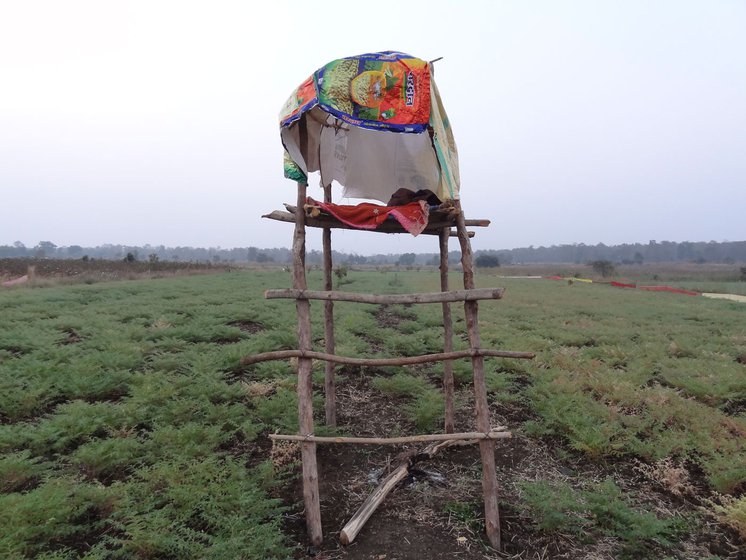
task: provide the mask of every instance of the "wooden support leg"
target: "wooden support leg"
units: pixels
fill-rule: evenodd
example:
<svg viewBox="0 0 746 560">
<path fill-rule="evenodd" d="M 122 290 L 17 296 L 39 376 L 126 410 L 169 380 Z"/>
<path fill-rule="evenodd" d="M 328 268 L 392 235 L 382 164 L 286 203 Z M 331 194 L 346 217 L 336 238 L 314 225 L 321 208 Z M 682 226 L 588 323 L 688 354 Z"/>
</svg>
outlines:
<svg viewBox="0 0 746 560">
<path fill-rule="evenodd" d="M 454 411 L 453 407 L 454 389 L 453 362 L 449 360 L 444 362 L 444 381 L 443 379 L 445 398 L 445 433 L 454 433 Z M 439 240 L 440 254 L 440 270 L 441 292 L 449 292 L 448 271 L 448 244 L 450 232 L 450 228 L 444 228 L 440 230 Z M 450 352 L 453 348 L 453 331 L 450 304 L 447 302 L 442 302 L 442 309 L 444 328 L 444 352 Z"/>
<path fill-rule="evenodd" d="M 303 474 L 303 492 L 308 535 L 312 543 L 317 546 L 321 544 L 323 539 L 320 510 L 316 453 L 316 443 L 304 441 L 301 445 L 301 451 Z M 304 207 L 307 185 L 299 181 L 293 248 L 293 286 L 297 289 L 307 289 L 305 266 L 305 220 Z M 313 413 L 312 363 L 311 358 L 299 358 L 297 385 L 299 420 L 299 430 L 302 435 L 314 434 Z M 297 299 L 296 304 L 298 323 L 298 333 L 299 351 L 311 351 L 311 333 L 310 302 L 306 299 Z"/>
<path fill-rule="evenodd" d="M 488 440 L 481 440 L 479 444 L 483 470 L 482 475 L 482 483 L 484 500 L 486 533 L 489 541 L 495 550 L 500 550 L 501 541 L 498 502 L 498 488 L 496 476 L 495 451 L 495 442 Z M 472 360 L 476 413 L 476 421 L 477 431 L 486 432 L 490 430 L 490 418 L 487 397 L 484 369 L 484 357 L 475 355 Z M 458 238 L 461 246 L 464 283 L 466 289 L 474 289 L 473 257 L 467 232 L 463 213 L 460 208 L 456 218 Z M 474 301 L 466 301 L 465 306 L 466 322 L 471 348 L 481 348 L 478 318 L 478 303 Z"/>
<path fill-rule="evenodd" d="M 326 425 L 330 427 L 336 427 L 335 367 L 335 363 L 325 362 L 325 413 Z M 331 232 L 331 228 L 324 228 L 322 233 L 324 278 L 324 289 L 330 292 L 333 288 Z M 325 352 L 333 355 L 335 351 L 333 301 L 327 299 L 324 303 L 324 322 Z M 326 185 L 324 189 L 324 200 L 328 203 L 332 202 L 331 193 L 331 185 Z"/>
</svg>

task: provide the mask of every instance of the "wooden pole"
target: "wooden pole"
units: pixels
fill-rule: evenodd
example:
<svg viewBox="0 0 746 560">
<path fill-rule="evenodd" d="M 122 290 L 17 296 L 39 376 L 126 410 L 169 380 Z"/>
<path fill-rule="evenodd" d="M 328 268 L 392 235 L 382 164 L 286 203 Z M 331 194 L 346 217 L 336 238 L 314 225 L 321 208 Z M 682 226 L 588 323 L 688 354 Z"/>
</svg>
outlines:
<svg viewBox="0 0 746 560">
<path fill-rule="evenodd" d="M 270 434 L 268 438 L 272 440 L 306 442 L 346 444 L 381 445 L 396 445 L 409 443 L 460 440 L 485 440 L 508 439 L 512 438 L 512 433 L 505 431 L 507 426 L 499 426 L 487 432 L 471 432 L 447 434 L 426 434 L 388 438 L 341 436 L 323 436 L 288 434 Z"/>
<path fill-rule="evenodd" d="M 239 363 L 244 366 L 267 361 L 297 358 L 313 359 L 336 363 L 351 365 L 376 367 L 387 366 L 402 366 L 483 356 L 519 359 L 533 359 L 536 354 L 528 352 L 520 352 L 476 348 L 463 350 L 417 356 L 388 358 L 359 358 L 340 356 L 312 351 L 288 350 L 272 351 L 243 357 Z"/>
<path fill-rule="evenodd" d="M 303 299 L 343 301 L 376 304 L 399 304 L 432 303 L 470 301 L 485 299 L 501 299 L 504 293 L 504 288 L 489 288 L 485 289 L 472 289 L 444 292 L 399 294 L 369 294 L 335 291 L 316 291 L 304 289 L 280 289 L 266 290 L 264 294 L 266 299 Z"/>
<path fill-rule="evenodd" d="M 452 361 L 449 360 L 444 362 L 444 385 L 445 407 L 444 429 L 446 433 L 454 433 L 454 409 L 453 405 L 454 391 L 454 385 L 453 366 Z M 448 269 L 448 253 L 449 229 L 445 228 L 440 231 L 439 241 L 440 257 L 440 270 L 441 292 L 449 292 Z M 444 353 L 450 353 L 453 349 L 453 332 L 451 311 L 449 302 L 442 302 L 442 311 L 444 327 Z"/>
<path fill-rule="evenodd" d="M 482 484 L 484 500 L 486 533 L 490 543 L 496 550 L 500 550 L 501 542 L 498 497 L 498 486 L 496 476 L 495 449 L 494 441 L 488 440 L 480 440 L 480 452 L 482 463 Z M 484 357 L 475 355 L 472 360 L 476 415 L 476 425 L 477 431 L 489 431 L 490 421 L 484 370 Z M 469 240 L 467 235 L 463 212 L 459 203 L 459 211 L 456 218 L 458 238 L 461 246 L 464 283 L 466 289 L 474 289 L 473 257 Z M 480 337 L 478 319 L 478 301 L 467 301 L 464 303 L 468 335 L 471 348 L 480 348 Z"/>
<path fill-rule="evenodd" d="M 318 475 L 315 443 L 308 441 L 301 443 L 301 451 L 303 478 L 303 490 L 307 530 L 310 540 L 314 545 L 319 546 L 323 540 L 318 483 Z M 304 291 L 307 287 L 305 268 L 305 215 L 302 209 L 306 196 L 307 184 L 299 181 L 297 191 L 298 210 L 296 216 L 293 244 L 293 287 Z M 311 358 L 299 358 L 297 386 L 300 433 L 314 434 L 313 412 L 312 363 Z M 298 342 L 300 351 L 311 351 L 311 332 L 310 301 L 299 298 L 296 302 L 298 322 Z"/>
<path fill-rule="evenodd" d="M 326 425 L 330 427 L 336 427 L 336 404 L 335 381 L 335 364 L 330 361 L 325 361 L 325 380 L 324 384 L 325 396 L 325 415 Z M 333 290 L 331 228 L 323 228 L 322 238 L 324 274 L 324 290 L 329 291 Z M 334 354 L 335 349 L 333 300 L 325 300 L 324 305 L 324 326 L 325 350 L 327 354 Z M 331 185 L 324 185 L 324 200 L 327 204 L 332 202 Z"/>
</svg>

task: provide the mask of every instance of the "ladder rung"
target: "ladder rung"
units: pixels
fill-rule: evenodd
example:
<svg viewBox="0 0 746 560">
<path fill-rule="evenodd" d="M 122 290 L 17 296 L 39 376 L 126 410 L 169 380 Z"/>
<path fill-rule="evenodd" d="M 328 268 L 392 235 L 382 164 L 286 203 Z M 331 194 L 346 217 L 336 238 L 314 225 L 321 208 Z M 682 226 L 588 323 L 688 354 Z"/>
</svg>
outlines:
<svg viewBox="0 0 746 560">
<path fill-rule="evenodd" d="M 471 349 L 405 357 L 387 358 L 354 358 L 313 351 L 287 350 L 273 351 L 247 356 L 241 359 L 241 365 L 250 365 L 261 362 L 294 358 L 302 358 L 319 360 L 350 365 L 369 366 L 375 367 L 409 365 L 483 356 L 519 359 L 533 359 L 536 354 L 529 352 L 522 352 L 485 349 Z"/>
<path fill-rule="evenodd" d="M 504 288 L 487 288 L 485 289 L 473 289 L 443 292 L 400 294 L 369 294 L 335 291 L 319 291 L 292 289 L 265 290 L 265 299 L 295 299 L 341 301 L 376 304 L 398 304 L 431 303 L 501 299 L 505 290 Z"/>
</svg>

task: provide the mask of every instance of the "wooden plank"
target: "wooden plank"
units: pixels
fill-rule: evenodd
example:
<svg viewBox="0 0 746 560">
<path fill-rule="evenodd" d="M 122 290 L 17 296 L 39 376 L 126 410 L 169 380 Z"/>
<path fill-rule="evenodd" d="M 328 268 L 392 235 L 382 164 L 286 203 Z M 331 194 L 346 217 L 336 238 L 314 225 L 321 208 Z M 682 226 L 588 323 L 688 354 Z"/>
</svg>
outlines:
<svg viewBox="0 0 746 560">
<path fill-rule="evenodd" d="M 303 491 L 307 531 L 313 545 L 319 546 L 323 540 L 318 483 L 318 473 L 315 442 L 306 441 L 301 444 Z M 299 358 L 298 363 L 297 389 L 298 399 L 299 428 L 302 433 L 314 434 L 313 413 L 312 360 L 308 358 Z M 305 268 L 305 214 L 300 210 L 296 215 L 293 242 L 293 287 L 304 291 L 307 287 Z M 296 305 L 298 324 L 298 342 L 300 351 L 311 350 L 311 332 L 310 301 L 298 299 Z M 306 196 L 306 183 L 298 182 L 298 203 L 301 208 Z"/>
<path fill-rule="evenodd" d="M 335 363 L 326 360 L 325 365 L 324 392 L 325 396 L 325 415 L 326 425 L 330 427 L 336 427 L 336 403 L 335 380 Z M 323 261 L 324 275 L 324 289 L 330 292 L 333 288 L 331 228 L 324 228 L 322 234 Z M 326 300 L 324 304 L 324 330 L 325 352 L 329 354 L 335 354 L 334 319 L 334 304 L 332 300 Z M 325 185 L 324 190 L 324 201 L 332 202 L 331 185 Z"/>
<path fill-rule="evenodd" d="M 443 381 L 445 402 L 444 431 L 447 433 L 454 433 L 454 383 L 453 364 L 451 360 L 447 360 L 444 364 L 444 376 Z M 441 292 L 449 292 L 448 269 L 448 246 L 449 236 L 446 230 L 442 230 L 439 237 L 440 271 Z M 444 353 L 448 353 L 453 351 L 453 330 L 450 303 L 446 302 L 442 302 L 442 312 L 444 328 Z"/>
<path fill-rule="evenodd" d="M 269 439 L 274 440 L 321 443 L 344 444 L 385 445 L 396 445 L 409 443 L 458 440 L 487 440 L 508 439 L 512 438 L 511 432 L 505 431 L 508 427 L 500 426 L 484 432 L 470 432 L 447 434 L 427 434 L 387 438 L 340 436 L 322 436 L 290 434 L 270 434 Z"/>
<path fill-rule="evenodd" d="M 293 289 L 284 289 L 266 290 L 264 296 L 268 299 L 291 299 L 343 301 L 376 304 L 399 304 L 434 303 L 471 301 L 493 299 L 501 299 L 504 293 L 504 288 L 495 288 L 477 289 L 473 289 L 445 292 L 398 294 L 364 294 L 351 292 L 331 291 L 320 291 Z"/>
<path fill-rule="evenodd" d="M 495 448 L 494 441 L 486 440 L 479 440 L 482 467 L 482 484 L 485 514 L 485 526 L 488 539 L 493 548 L 500 550 L 501 541 L 498 499 L 498 486 L 496 477 Z M 490 423 L 490 415 L 488 406 L 484 367 L 484 357 L 475 355 L 472 360 L 476 415 L 476 431 L 488 431 Z M 473 257 L 470 243 L 466 231 L 464 216 L 462 210 L 457 216 L 457 226 L 458 238 L 461 246 L 464 283 L 466 289 L 474 289 Z M 464 303 L 468 335 L 471 348 L 480 348 L 480 338 L 478 318 L 478 301 L 467 301 Z"/>
<path fill-rule="evenodd" d="M 374 367 L 411 365 L 483 356 L 516 359 L 531 359 L 535 358 L 535 353 L 485 349 L 477 348 L 471 349 L 429 354 L 417 356 L 388 358 L 359 358 L 340 356 L 308 350 L 285 350 L 273 351 L 246 356 L 241 359 L 240 364 L 245 366 L 267 361 L 297 358 L 313 359 L 342 364 Z"/>
</svg>

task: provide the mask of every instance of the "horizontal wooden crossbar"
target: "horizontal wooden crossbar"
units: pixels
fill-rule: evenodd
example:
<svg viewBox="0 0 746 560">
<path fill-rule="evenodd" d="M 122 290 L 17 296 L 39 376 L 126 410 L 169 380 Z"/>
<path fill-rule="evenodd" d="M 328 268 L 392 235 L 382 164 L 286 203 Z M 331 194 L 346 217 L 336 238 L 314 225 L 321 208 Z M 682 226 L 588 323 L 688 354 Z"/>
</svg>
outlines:
<svg viewBox="0 0 746 560">
<path fill-rule="evenodd" d="M 377 367 L 410 365 L 467 358 L 472 358 L 478 356 L 523 359 L 531 359 L 535 358 L 535 353 L 484 349 L 470 349 L 464 350 L 430 354 L 418 356 L 389 358 L 359 358 L 347 357 L 313 351 L 287 350 L 273 351 L 242 357 L 240 365 L 250 365 L 261 362 L 294 358 L 305 358 L 344 364 Z"/>
<path fill-rule="evenodd" d="M 512 438 L 512 433 L 505 431 L 508 427 L 500 426 L 486 433 L 482 432 L 472 432 L 407 436 L 387 438 L 378 438 L 331 436 L 299 435 L 269 434 L 269 438 L 273 440 L 292 441 L 315 443 L 344 443 L 378 445 L 400 444 L 417 442 L 463 440 L 487 440 L 508 439 Z"/>
<path fill-rule="evenodd" d="M 488 288 L 442 292 L 401 294 L 366 294 L 336 291 L 320 291 L 289 289 L 266 290 L 264 295 L 266 299 L 303 299 L 356 302 L 360 303 L 381 304 L 441 303 L 446 302 L 469 301 L 496 299 L 501 299 L 504 293 L 505 288 Z"/>
</svg>

